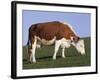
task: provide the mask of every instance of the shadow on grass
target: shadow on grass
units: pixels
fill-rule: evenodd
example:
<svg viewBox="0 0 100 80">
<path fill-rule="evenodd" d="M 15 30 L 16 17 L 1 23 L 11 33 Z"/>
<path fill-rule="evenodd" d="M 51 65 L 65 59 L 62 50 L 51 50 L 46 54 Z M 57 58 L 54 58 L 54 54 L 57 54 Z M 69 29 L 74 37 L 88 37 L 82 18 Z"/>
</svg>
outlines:
<svg viewBox="0 0 100 80">
<path fill-rule="evenodd" d="M 35 59 L 39 61 L 44 60 L 50 60 L 48 59 L 53 60 L 52 57 L 54 56 L 46 56 L 42 57 L 39 57 Z M 81 55 L 75 55 L 71 56 L 73 55 L 68 55 L 67 57 L 66 55 L 66 59 L 68 57 L 77 57 Z M 27 64 L 29 63 L 28 59 L 23 59 L 23 61 L 26 65 Z M 63 58 L 61 56 L 57 56 L 57 59 Z"/>
</svg>

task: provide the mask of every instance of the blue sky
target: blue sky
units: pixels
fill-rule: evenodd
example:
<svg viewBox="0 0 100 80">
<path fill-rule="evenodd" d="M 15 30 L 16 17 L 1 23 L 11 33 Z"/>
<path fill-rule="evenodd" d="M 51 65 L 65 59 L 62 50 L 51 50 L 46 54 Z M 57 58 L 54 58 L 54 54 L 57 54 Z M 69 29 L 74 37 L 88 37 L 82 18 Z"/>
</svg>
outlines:
<svg viewBox="0 0 100 80">
<path fill-rule="evenodd" d="M 90 32 L 91 28 L 90 30 L 91 24 L 90 26 L 91 22 L 90 24 L 91 18 L 91 14 L 89 13 L 80 13 L 66 12 L 56 12 L 52 11 L 54 12 L 50 11 L 37 11 L 31 10 L 33 11 L 29 10 L 23 10 L 22 15 L 22 29 L 23 27 L 22 36 L 23 36 L 22 39 L 23 39 L 22 41 L 23 45 L 26 45 L 27 44 L 28 36 L 28 28 L 33 24 L 43 22 L 57 21 L 66 22 L 70 24 L 78 35 L 78 36 L 83 37 L 87 37 L 91 35 L 90 33 L 92 32 Z"/>
</svg>

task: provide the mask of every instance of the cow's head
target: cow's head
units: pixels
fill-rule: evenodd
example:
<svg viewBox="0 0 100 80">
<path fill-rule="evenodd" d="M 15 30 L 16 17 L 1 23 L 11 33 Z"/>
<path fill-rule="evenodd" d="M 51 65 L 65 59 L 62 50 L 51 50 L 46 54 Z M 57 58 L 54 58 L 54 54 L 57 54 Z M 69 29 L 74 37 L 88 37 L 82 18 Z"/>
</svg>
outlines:
<svg viewBox="0 0 100 80">
<path fill-rule="evenodd" d="M 76 42 L 71 43 L 74 45 L 72 46 L 76 46 L 75 47 L 79 53 L 81 53 L 83 56 L 85 53 L 85 47 L 84 40 L 81 40 L 81 39 Z"/>
</svg>

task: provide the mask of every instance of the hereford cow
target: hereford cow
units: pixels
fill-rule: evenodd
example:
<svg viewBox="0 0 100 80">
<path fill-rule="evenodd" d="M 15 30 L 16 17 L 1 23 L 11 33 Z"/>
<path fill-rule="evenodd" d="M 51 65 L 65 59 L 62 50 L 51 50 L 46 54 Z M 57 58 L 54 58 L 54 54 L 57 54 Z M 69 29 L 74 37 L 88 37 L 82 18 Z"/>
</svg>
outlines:
<svg viewBox="0 0 100 80">
<path fill-rule="evenodd" d="M 53 56 L 53 60 L 57 59 L 56 58 L 56 56 L 60 46 L 61 46 L 62 50 L 62 57 L 65 58 L 65 53 L 64 55 L 65 48 L 69 48 L 72 44 L 76 49 L 76 50 L 82 54 L 85 54 L 84 41 L 85 40 L 82 40 L 77 36 L 75 32 L 70 25 L 66 23 L 67 24 L 57 21 L 53 21 L 51 22 L 47 22 L 43 23 L 33 24 L 29 29 L 28 44 L 27 42 L 28 48 L 29 58 L 30 62 L 36 62 L 35 53 L 36 47 L 41 47 L 41 45 L 50 45 L 55 44 L 54 54 Z"/>
</svg>

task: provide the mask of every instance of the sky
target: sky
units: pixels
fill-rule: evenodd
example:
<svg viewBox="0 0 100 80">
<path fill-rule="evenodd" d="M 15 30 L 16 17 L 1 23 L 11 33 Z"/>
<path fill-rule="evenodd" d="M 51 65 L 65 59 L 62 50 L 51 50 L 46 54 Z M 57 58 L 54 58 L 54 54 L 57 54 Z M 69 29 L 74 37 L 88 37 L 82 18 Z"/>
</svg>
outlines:
<svg viewBox="0 0 100 80">
<path fill-rule="evenodd" d="M 47 11 L 41 11 L 27 10 L 23 10 L 22 13 L 22 41 L 23 45 L 26 45 L 28 40 L 28 30 L 31 25 L 37 23 L 47 22 L 54 21 L 59 21 L 70 24 L 73 28 L 79 37 L 89 37 L 91 34 L 90 30 L 91 26 L 90 23 L 91 25 L 90 21 L 91 23 L 91 14 L 89 13 L 82 13 L 68 12 L 61 12 Z"/>
</svg>

